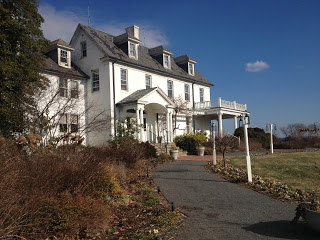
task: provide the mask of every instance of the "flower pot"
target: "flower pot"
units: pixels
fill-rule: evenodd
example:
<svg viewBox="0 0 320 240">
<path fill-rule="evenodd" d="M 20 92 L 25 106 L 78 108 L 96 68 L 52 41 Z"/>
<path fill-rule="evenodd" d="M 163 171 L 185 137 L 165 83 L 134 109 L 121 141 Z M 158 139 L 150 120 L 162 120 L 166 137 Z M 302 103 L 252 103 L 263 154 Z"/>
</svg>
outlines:
<svg viewBox="0 0 320 240">
<path fill-rule="evenodd" d="M 320 212 L 312 211 L 313 210 L 304 209 L 304 218 L 309 226 L 316 231 L 320 232 Z"/>
<path fill-rule="evenodd" d="M 197 152 L 197 155 L 200 156 L 204 156 L 205 147 L 198 147 L 196 148 Z"/>
<path fill-rule="evenodd" d="M 171 156 L 175 159 L 173 160 L 177 160 L 178 155 L 179 151 L 180 150 L 170 150 L 170 156 Z"/>
</svg>

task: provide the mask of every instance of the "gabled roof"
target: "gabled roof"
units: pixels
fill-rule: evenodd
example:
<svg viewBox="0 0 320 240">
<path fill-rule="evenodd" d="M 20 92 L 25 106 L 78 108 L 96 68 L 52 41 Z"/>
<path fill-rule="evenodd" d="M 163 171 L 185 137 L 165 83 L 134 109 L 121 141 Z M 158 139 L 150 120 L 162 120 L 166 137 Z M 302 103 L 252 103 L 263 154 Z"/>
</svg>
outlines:
<svg viewBox="0 0 320 240">
<path fill-rule="evenodd" d="M 46 63 L 45 71 L 48 73 L 56 75 L 60 77 L 64 77 L 76 79 L 87 79 L 90 78 L 75 65 L 72 62 L 72 67 L 70 68 L 65 68 L 60 66 L 53 60 L 49 57 L 45 55 L 45 59 Z"/>
<path fill-rule="evenodd" d="M 168 97 L 160 88 L 156 87 L 153 88 L 145 89 L 138 90 L 128 96 L 117 103 L 116 105 L 119 105 L 132 103 L 136 103 L 140 100 L 153 92 L 157 92 L 167 101 L 169 105 L 174 105 L 174 103 Z"/>
<path fill-rule="evenodd" d="M 180 79 L 185 81 L 194 82 L 203 85 L 210 86 L 214 85 L 209 81 L 200 73 L 196 69 L 194 76 L 190 75 L 175 63 L 173 58 L 171 56 L 171 69 L 164 68 L 162 65 L 149 54 L 149 49 L 143 46 L 139 46 L 138 59 L 132 59 L 124 52 L 119 48 L 116 45 L 113 41 L 114 36 L 81 24 L 79 24 L 70 42 L 71 46 L 76 39 L 78 33 L 79 34 L 82 29 L 88 36 L 105 55 L 105 57 L 109 58 L 128 65 L 134 66 L 138 68 L 145 69 L 164 75 L 170 78 L 170 77 Z"/>
<path fill-rule="evenodd" d="M 159 54 L 166 53 L 170 55 L 174 54 L 168 50 L 168 49 L 161 45 L 160 46 L 149 49 L 149 54 L 151 55 L 155 55 Z"/>
<path fill-rule="evenodd" d="M 56 40 L 51 42 L 50 45 L 50 49 L 56 48 L 57 46 L 61 46 L 71 50 L 74 50 L 74 48 L 63 40 L 59 38 L 59 39 Z"/>
<path fill-rule="evenodd" d="M 184 56 L 181 56 L 174 58 L 175 62 L 179 64 L 180 63 L 185 63 L 187 62 L 196 63 L 196 61 L 192 59 L 192 58 L 187 55 L 182 55 Z"/>
</svg>

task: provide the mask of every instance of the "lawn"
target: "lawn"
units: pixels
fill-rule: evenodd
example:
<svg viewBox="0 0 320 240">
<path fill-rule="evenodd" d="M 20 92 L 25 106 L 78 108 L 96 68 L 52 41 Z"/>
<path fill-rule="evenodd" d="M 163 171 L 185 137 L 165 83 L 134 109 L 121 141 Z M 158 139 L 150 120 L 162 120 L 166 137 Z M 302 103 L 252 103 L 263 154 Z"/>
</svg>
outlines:
<svg viewBox="0 0 320 240">
<path fill-rule="evenodd" d="M 320 151 L 314 151 L 316 152 L 282 153 L 278 153 L 271 155 L 251 156 L 252 169 L 252 173 L 260 176 L 266 178 L 272 179 L 288 185 L 295 188 L 311 192 L 314 191 L 320 197 Z M 242 168 L 246 168 L 246 164 L 245 157 L 243 156 L 241 157 L 236 157 L 230 158 L 231 164 L 237 167 Z"/>
</svg>

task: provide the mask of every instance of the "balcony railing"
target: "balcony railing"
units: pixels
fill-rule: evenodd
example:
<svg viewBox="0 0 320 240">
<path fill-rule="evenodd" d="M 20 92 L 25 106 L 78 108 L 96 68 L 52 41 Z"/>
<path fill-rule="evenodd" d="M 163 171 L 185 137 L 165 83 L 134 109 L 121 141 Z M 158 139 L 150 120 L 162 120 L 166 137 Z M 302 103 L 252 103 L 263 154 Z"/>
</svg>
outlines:
<svg viewBox="0 0 320 240">
<path fill-rule="evenodd" d="M 223 100 L 220 98 L 217 99 L 219 100 L 214 100 L 202 102 L 199 102 L 195 103 L 195 108 L 196 110 L 200 110 L 216 108 L 225 108 L 242 111 L 246 111 L 247 109 L 247 108 L 246 104 L 242 104 L 236 103 L 236 101 L 231 102 L 229 101 Z"/>
</svg>

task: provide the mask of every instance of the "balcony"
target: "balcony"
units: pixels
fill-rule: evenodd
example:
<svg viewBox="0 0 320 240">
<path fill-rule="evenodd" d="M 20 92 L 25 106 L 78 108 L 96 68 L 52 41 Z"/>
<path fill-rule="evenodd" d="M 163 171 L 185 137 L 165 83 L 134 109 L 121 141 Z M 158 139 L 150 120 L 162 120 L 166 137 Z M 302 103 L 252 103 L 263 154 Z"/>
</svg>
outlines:
<svg viewBox="0 0 320 240">
<path fill-rule="evenodd" d="M 219 100 L 214 100 L 202 102 L 199 102 L 195 103 L 195 110 L 202 110 L 218 108 L 223 108 L 235 110 L 240 111 L 246 111 L 247 109 L 247 108 L 246 104 L 242 104 L 236 103 L 236 101 L 231 102 L 229 101 L 223 100 L 220 98 L 217 99 Z"/>
</svg>

